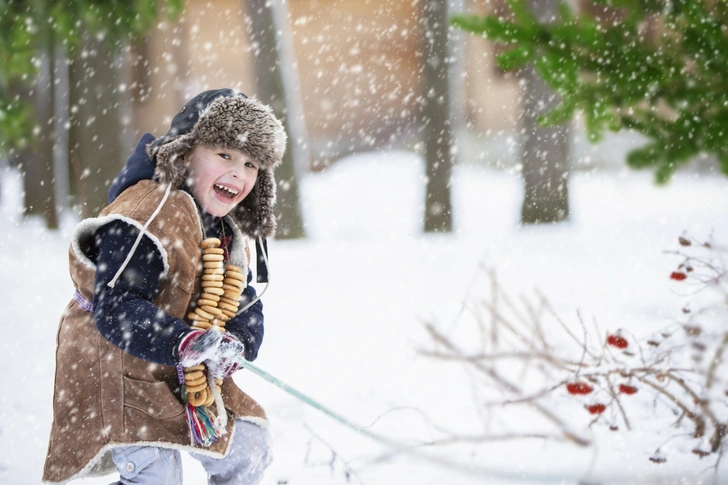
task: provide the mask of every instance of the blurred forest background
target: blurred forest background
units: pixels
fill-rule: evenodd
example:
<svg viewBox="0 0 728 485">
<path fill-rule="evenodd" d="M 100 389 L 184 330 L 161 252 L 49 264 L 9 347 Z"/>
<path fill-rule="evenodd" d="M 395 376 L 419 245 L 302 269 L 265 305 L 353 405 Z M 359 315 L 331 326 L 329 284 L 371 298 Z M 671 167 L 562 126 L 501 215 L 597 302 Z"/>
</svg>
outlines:
<svg viewBox="0 0 728 485">
<path fill-rule="evenodd" d="M 586 73 L 561 69 L 566 58 L 583 65 L 588 60 L 576 58 L 585 48 L 563 49 L 568 42 L 583 42 L 583 32 L 566 31 L 580 23 L 564 15 L 566 5 L 554 0 L 287 0 L 137 0 L 132 2 L 107 0 L 0 0 L 0 156 L 3 164 L 19 167 L 24 175 L 24 213 L 43 215 L 49 228 L 58 227 L 58 212 L 71 209 L 82 216 L 94 216 L 106 202 L 107 188 L 144 132 L 164 135 L 174 115 L 189 98 L 206 89 L 232 87 L 271 105 L 285 122 L 290 141 L 284 165 L 277 171 L 279 238 L 305 238 L 296 176 L 304 171 L 321 171 L 349 153 L 378 150 L 407 150 L 422 154 L 425 165 L 424 232 L 452 231 L 450 174 L 453 164 L 480 164 L 523 172 L 524 195 L 521 217 L 523 224 L 561 221 L 568 218 L 568 172 L 603 168 L 645 141 L 636 132 L 652 136 L 635 123 L 616 126 L 603 107 L 625 101 L 624 92 L 615 89 L 591 93 L 591 104 L 578 104 L 587 97 L 562 80 Z M 666 103 L 663 92 L 671 89 L 656 82 L 665 71 L 639 71 L 651 58 L 621 56 L 622 48 L 633 42 L 652 45 L 653 52 L 664 52 L 659 32 L 672 32 L 664 2 L 573 0 L 569 8 L 592 21 L 592 34 L 617 29 L 622 40 L 606 44 L 592 35 L 592 57 L 613 56 L 601 67 L 645 88 L 627 101 L 628 108 L 646 104 L 675 120 L 683 106 L 696 104 L 692 93 Z M 717 171 L 716 150 L 704 150 L 699 139 L 695 150 L 679 154 L 694 170 Z M 718 42 L 725 39 L 723 2 L 673 1 L 677 6 L 701 5 L 703 16 L 716 14 Z M 600 146 L 587 146 L 605 129 L 633 130 Z M 542 115 L 566 98 L 570 104 L 553 119 L 558 125 L 542 127 Z M 660 156 L 649 150 L 635 166 L 648 166 Z M 677 166 L 672 157 L 658 179 L 665 181 Z M 632 62 L 632 77 L 617 65 L 620 56 Z M 472 36 L 452 26 L 451 17 L 464 12 L 456 24 L 477 34 Z M 722 46 L 697 45 L 709 55 Z M 691 110 L 688 117 L 716 123 Z M 686 63 L 700 61 L 678 51 Z M 690 69 L 677 72 L 688 83 Z M 577 110 L 586 109 L 586 120 Z"/>
<path fill-rule="evenodd" d="M 599 448 L 602 475 L 655 471 L 630 463 L 661 464 L 682 483 L 712 467 L 718 474 L 728 431 L 725 381 L 717 379 L 725 349 L 726 271 L 709 256 L 702 260 L 688 251 L 714 250 L 724 258 L 725 244 L 681 234 L 676 267 L 663 263 L 666 237 L 724 222 L 728 145 L 728 2 L 719 0 L 0 0 L 0 183 L 14 189 L 21 174 L 23 215 L 54 229 L 96 214 L 106 204 L 108 187 L 146 131 L 161 137 L 184 102 L 203 90 L 229 86 L 272 106 L 290 134 L 287 155 L 278 171 L 277 238 L 309 239 L 277 253 L 288 270 L 279 290 L 286 304 L 270 306 L 272 346 L 264 365 L 363 422 L 393 403 L 422 403 L 468 427 L 460 442 L 493 445 L 481 454 L 462 453 L 478 461 L 488 455 L 495 468 L 582 473 L 595 462 L 587 452 L 521 445 L 511 433 L 533 435 L 532 420 L 508 407 L 504 439 L 485 425 L 482 436 L 471 434 L 469 409 L 474 387 L 457 379 L 441 362 L 463 360 L 447 346 L 462 338 L 471 365 L 497 384 L 481 390 L 488 410 L 515 402 L 538 403 L 542 416 L 563 415 L 556 438 L 583 424 L 586 432 L 599 418 L 610 445 Z M 36 223 L 20 228 L 12 217 L 2 253 L 7 274 L 31 276 L 5 285 L 11 316 L 5 351 L 12 385 L 36 394 L 10 393 L 1 403 L 24 419 L 5 412 L 0 443 L 8 452 L 0 466 L 23 478 L 34 465 L 39 471 L 50 417 L 54 312 L 67 302 L 67 278 L 62 258 L 44 258 L 50 247 L 60 255 L 68 243 L 36 237 Z M 530 364 L 534 351 L 554 364 L 564 357 L 545 339 L 564 327 L 556 311 L 571 312 L 575 303 L 600 315 L 600 326 L 572 359 L 579 364 L 521 388 L 521 367 L 506 359 L 513 349 Z M 288 449 L 273 476 L 283 478 L 306 472 L 296 460 L 310 444 L 309 418 L 288 402 L 268 396 L 264 382 L 258 390 L 281 423 L 277 432 Z M 412 344 L 430 307 L 457 315 L 444 338 L 430 325 L 436 367 L 411 357 Z M 482 323 L 497 312 L 529 327 L 511 331 L 524 347 L 509 347 Z M 635 177 L 627 167 L 649 169 L 656 183 L 668 183 L 677 169 L 693 172 L 676 191 L 636 190 L 648 177 Z M 534 282 L 555 295 L 553 311 L 545 296 L 506 303 L 507 287 L 524 288 Z M 637 401 L 633 435 L 613 433 L 618 408 L 625 430 L 631 428 L 619 399 Z M 590 389 L 567 387 L 584 372 L 586 350 L 594 348 Z M 478 300 L 473 330 L 455 328 L 466 309 L 461 298 Z M 710 294 L 689 309 L 682 297 L 704 287 L 720 289 L 716 302 Z M 378 152 L 337 179 L 349 154 Z M 317 359 L 303 342 L 315 327 L 323 338 Z M 402 419 L 403 437 L 420 436 L 421 420 Z M 448 240 L 421 238 L 407 223 L 426 233 L 455 232 Z M 336 292 L 314 311 L 302 311 L 320 298 L 322 287 Z M 516 385 L 504 386 L 495 363 L 502 363 Z M 491 272 L 476 261 L 497 262 L 499 280 Z M 476 417 L 490 416 L 474 398 Z M 673 364 L 676 374 L 663 373 L 663 359 Z M 371 227 L 379 244 L 360 236 Z M 692 384 L 686 386 L 682 372 L 690 365 Z M 618 374 L 623 388 L 612 386 L 610 373 Z M 507 401 L 492 400 L 499 385 Z M 578 332 L 588 332 L 577 310 Z M 411 468 L 423 476 L 431 472 L 418 464 Z M 25 326 L 30 304 L 38 312 Z M 25 353 L 41 363 L 28 367 Z M 600 356 L 611 355 L 607 373 Z M 28 329 L 46 340 L 27 339 Z M 577 171 L 594 171 L 596 176 L 579 177 Z M 393 482 L 385 467 L 381 483 Z M 674 451 L 662 454 L 663 439 Z M 384 332 L 371 331 L 376 320 Z"/>
</svg>

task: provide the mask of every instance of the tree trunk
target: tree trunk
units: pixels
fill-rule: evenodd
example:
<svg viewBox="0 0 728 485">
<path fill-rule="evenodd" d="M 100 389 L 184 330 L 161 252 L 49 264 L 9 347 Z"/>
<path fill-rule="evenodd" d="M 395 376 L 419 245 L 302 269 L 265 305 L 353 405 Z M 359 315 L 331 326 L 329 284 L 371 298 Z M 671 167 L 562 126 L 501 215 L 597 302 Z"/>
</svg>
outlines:
<svg viewBox="0 0 728 485">
<path fill-rule="evenodd" d="M 68 118 L 69 114 L 68 103 L 68 59 L 66 49 L 61 45 L 56 45 L 55 50 L 54 85 L 55 103 L 54 107 L 55 117 L 54 169 L 55 183 L 55 192 L 59 209 L 63 210 L 69 206 L 69 183 L 68 136 Z"/>
<path fill-rule="evenodd" d="M 54 108 L 55 104 L 54 85 L 55 46 L 52 32 L 49 28 L 41 37 L 41 43 L 39 49 L 40 70 L 32 92 L 35 106 L 37 145 L 31 155 L 20 160 L 23 174 L 24 196 L 24 215 L 43 215 L 48 229 L 57 229 L 59 224 L 56 203 L 54 168 Z"/>
<path fill-rule="evenodd" d="M 17 169 L 23 173 L 27 165 L 33 157 L 33 149 L 32 142 L 27 132 L 17 146 L 6 147 L 8 166 Z M 32 95 L 32 89 L 16 79 L 8 82 L 8 98 L 13 99 L 26 105 L 34 106 Z M 25 205 L 25 199 L 23 203 Z"/>
<path fill-rule="evenodd" d="M 558 104 L 559 98 L 540 78 L 531 64 L 520 72 L 522 100 L 520 154 L 524 184 L 524 197 L 521 214 L 521 224 L 553 223 L 565 220 L 569 215 L 568 192 L 568 166 L 570 129 L 567 124 L 541 128 L 537 123 L 538 117 Z M 557 14 L 558 0 L 528 0 L 538 19 L 544 23 Z"/>
<path fill-rule="evenodd" d="M 120 117 L 121 94 L 118 88 L 119 82 L 117 70 L 121 58 L 116 56 L 105 42 L 98 39 L 94 36 L 86 34 L 81 45 L 69 53 L 69 102 L 70 106 L 69 153 L 72 177 L 71 190 L 77 197 L 84 216 L 96 216 L 107 203 L 108 187 L 123 166 L 123 156 L 129 152 L 121 146 L 121 136 L 123 129 Z"/>
<path fill-rule="evenodd" d="M 453 163 L 451 122 L 450 118 L 450 100 L 448 66 L 448 17 L 447 0 L 421 0 L 421 20 L 424 30 L 422 37 L 422 50 L 425 56 L 424 67 L 423 119 L 425 142 L 426 186 L 424 228 L 424 232 L 452 232 L 452 210 L 450 188 L 450 180 Z"/>
<path fill-rule="evenodd" d="M 306 237 L 300 207 L 300 200 L 294 156 L 289 104 L 285 83 L 282 70 L 281 51 L 288 46 L 283 46 L 280 37 L 276 34 L 276 30 L 287 28 L 286 15 L 276 13 L 276 8 L 285 8 L 285 4 L 277 6 L 266 0 L 247 0 L 247 12 L 251 19 L 249 32 L 252 43 L 257 44 L 257 49 L 255 53 L 256 79 L 258 98 L 263 102 L 270 105 L 283 124 L 288 136 L 287 148 L 281 165 L 276 170 L 277 186 L 278 190 L 275 211 L 278 225 L 276 239 L 292 239 Z"/>
</svg>

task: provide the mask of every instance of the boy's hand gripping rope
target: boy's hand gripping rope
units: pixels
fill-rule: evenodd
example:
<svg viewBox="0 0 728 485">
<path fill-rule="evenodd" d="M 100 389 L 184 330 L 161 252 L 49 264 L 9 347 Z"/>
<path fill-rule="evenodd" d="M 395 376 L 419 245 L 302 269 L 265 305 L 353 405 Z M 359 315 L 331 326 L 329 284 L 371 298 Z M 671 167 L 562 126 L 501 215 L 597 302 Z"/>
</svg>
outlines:
<svg viewBox="0 0 728 485">
<path fill-rule="evenodd" d="M 201 241 L 203 271 L 201 287 L 202 291 L 194 311 L 188 314 L 192 328 L 209 331 L 213 327 L 225 333 L 225 323 L 236 315 L 244 285 L 245 277 L 240 268 L 230 264 L 224 265 L 224 250 L 220 248 L 221 241 L 216 238 L 209 238 Z M 203 363 L 193 367 L 178 370 L 178 376 L 184 387 L 183 395 L 189 401 L 185 407 L 191 438 L 194 443 L 209 446 L 225 433 L 225 427 L 227 423 L 227 416 L 221 394 L 222 379 L 215 379 Z M 209 408 L 214 402 L 216 406 L 217 418 Z"/>
</svg>

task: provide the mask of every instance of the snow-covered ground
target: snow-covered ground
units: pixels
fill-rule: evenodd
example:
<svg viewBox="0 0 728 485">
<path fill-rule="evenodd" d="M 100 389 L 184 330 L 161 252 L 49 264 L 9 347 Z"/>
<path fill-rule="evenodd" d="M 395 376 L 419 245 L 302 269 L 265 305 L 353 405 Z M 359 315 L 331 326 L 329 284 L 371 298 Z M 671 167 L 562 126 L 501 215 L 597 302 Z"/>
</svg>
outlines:
<svg viewBox="0 0 728 485">
<path fill-rule="evenodd" d="M 351 157 L 323 173 L 304 176 L 301 189 L 308 239 L 300 241 L 271 241 L 271 286 L 265 296 L 266 336 L 257 365 L 356 423 L 408 446 L 435 438 L 437 426 L 466 434 L 482 429 L 467 372 L 417 354 L 417 349 L 429 347 L 425 321 L 455 336 L 464 324 L 463 301 L 484 296 L 485 268 L 495 268 L 504 287 L 515 294 L 541 289 L 564 318 L 572 318 L 577 310 L 599 320 L 603 328 L 624 328 L 643 336 L 676 316 L 685 300 L 668 278 L 677 260 L 666 253 L 684 231 L 728 243 L 728 177 L 681 174 L 667 188 L 654 187 L 649 173 L 621 172 L 578 173 L 570 178 L 571 220 L 567 223 L 545 227 L 519 227 L 521 187 L 518 175 L 483 168 L 456 167 L 453 183 L 456 231 L 449 235 L 425 236 L 421 233 L 424 170 L 418 157 L 402 152 Z M 708 463 L 688 453 L 656 466 L 645 459 L 645 447 L 653 446 L 648 433 L 623 431 L 600 438 L 598 447 L 584 449 L 537 441 L 503 442 L 417 448 L 417 454 L 395 452 L 343 426 L 245 370 L 235 380 L 265 407 L 272 425 L 275 459 L 264 480 L 265 485 L 390 484 L 575 483 L 712 483 Z M 0 252 L 3 321 L 0 343 L 0 381 L 5 392 L 0 396 L 0 483 L 16 485 L 39 484 L 50 425 L 56 325 L 73 291 L 65 264 L 70 233 L 76 221 L 67 215 L 59 232 L 47 232 L 38 220 L 20 221 L 20 182 L 15 171 L 3 171 Z M 186 484 L 205 484 L 204 471 L 194 460 L 184 457 Z M 116 480 L 111 476 L 76 482 L 95 485 Z M 724 465 L 719 481 L 728 481 Z"/>
</svg>

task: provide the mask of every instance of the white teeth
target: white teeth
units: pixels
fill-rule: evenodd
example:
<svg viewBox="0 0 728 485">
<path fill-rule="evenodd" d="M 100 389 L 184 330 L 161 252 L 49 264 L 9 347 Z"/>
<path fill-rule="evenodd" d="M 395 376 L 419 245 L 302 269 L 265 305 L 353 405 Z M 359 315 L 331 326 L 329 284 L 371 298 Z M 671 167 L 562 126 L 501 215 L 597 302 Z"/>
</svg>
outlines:
<svg viewBox="0 0 728 485">
<path fill-rule="evenodd" d="M 216 188 L 217 187 L 222 190 L 226 191 L 233 195 L 237 195 L 238 193 L 238 191 L 237 190 L 226 187 L 219 184 L 216 184 Z"/>
</svg>

